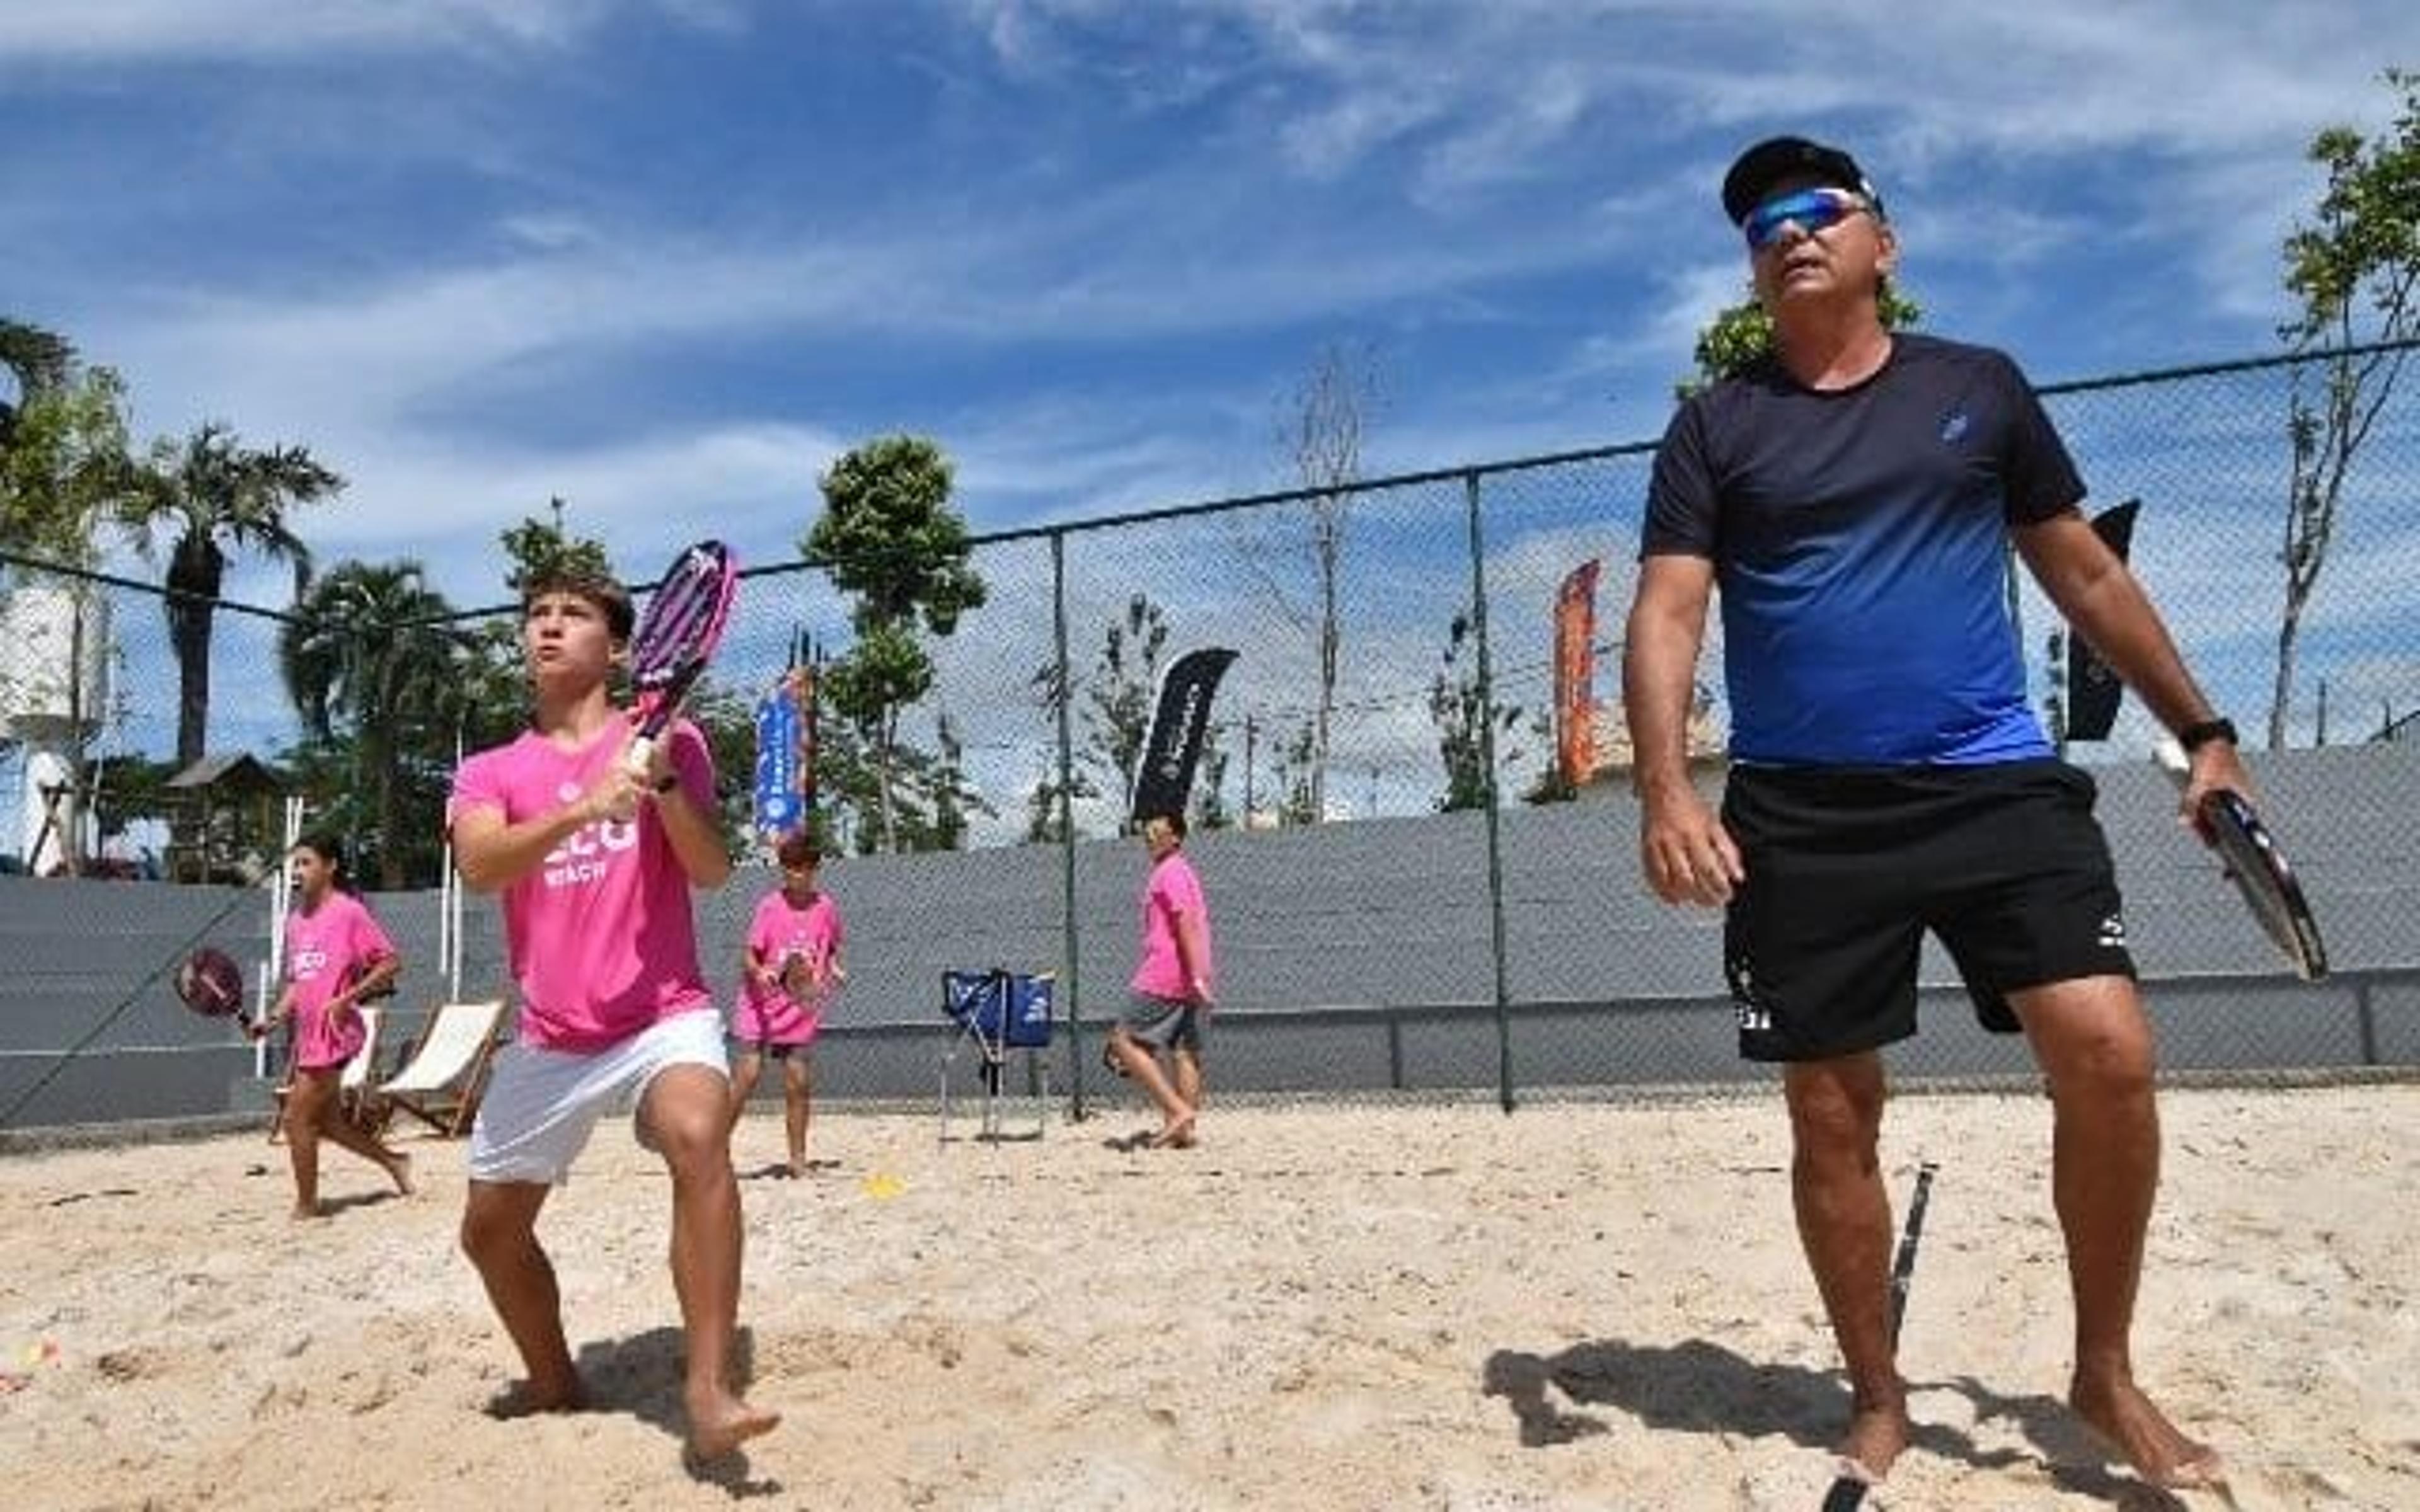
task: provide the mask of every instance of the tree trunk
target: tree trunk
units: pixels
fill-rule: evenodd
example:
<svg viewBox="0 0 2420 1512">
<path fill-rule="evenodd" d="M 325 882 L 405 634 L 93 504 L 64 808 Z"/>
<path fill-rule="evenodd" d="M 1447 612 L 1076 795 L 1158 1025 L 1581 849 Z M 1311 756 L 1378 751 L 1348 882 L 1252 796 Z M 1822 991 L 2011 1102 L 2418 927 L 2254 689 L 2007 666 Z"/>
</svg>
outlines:
<svg viewBox="0 0 2420 1512">
<path fill-rule="evenodd" d="M 2296 664 L 2300 620 L 2309 591 L 2289 585 L 2278 638 L 2275 672 L 2268 731 L 2268 748 L 2273 752 L 2286 749 L 2288 718 Z"/>
<path fill-rule="evenodd" d="M 877 765 L 877 795 L 883 852 L 895 855 L 897 846 L 893 809 L 893 745 L 895 734 L 896 717 L 892 709 L 885 708 L 879 717 Z"/>
<path fill-rule="evenodd" d="M 207 730 L 210 699 L 210 649 L 216 599 L 222 583 L 225 557 L 208 536 L 188 535 L 179 539 L 170 563 L 166 585 L 183 595 L 167 600 L 170 637 L 178 670 L 178 764 L 180 770 L 202 759 L 207 750 Z"/>
</svg>

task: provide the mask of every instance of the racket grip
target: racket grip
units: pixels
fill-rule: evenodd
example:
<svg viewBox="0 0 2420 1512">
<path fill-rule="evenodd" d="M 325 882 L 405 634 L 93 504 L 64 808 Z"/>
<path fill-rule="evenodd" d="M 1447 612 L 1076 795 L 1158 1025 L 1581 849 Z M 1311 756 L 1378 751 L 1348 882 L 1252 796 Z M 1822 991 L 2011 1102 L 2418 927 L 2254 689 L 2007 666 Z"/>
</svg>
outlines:
<svg viewBox="0 0 2420 1512">
<path fill-rule="evenodd" d="M 655 734 L 642 733 L 634 737 L 625 751 L 624 762 L 626 768 L 632 776 L 643 778 L 647 774 L 658 739 Z"/>
</svg>

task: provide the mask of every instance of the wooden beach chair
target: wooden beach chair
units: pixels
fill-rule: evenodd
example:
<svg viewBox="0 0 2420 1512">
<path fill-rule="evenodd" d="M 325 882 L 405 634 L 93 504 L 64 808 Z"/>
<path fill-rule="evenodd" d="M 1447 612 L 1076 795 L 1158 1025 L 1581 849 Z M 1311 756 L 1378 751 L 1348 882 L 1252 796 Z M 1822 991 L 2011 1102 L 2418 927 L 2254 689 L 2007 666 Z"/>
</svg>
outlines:
<svg viewBox="0 0 2420 1512">
<path fill-rule="evenodd" d="M 397 1113 L 416 1119 L 442 1136 L 453 1137 L 466 1133 L 474 1116 L 504 1026 L 505 1004 L 503 998 L 441 1004 L 433 1011 L 403 1065 L 367 1095 L 377 1128 L 382 1129 Z"/>
</svg>

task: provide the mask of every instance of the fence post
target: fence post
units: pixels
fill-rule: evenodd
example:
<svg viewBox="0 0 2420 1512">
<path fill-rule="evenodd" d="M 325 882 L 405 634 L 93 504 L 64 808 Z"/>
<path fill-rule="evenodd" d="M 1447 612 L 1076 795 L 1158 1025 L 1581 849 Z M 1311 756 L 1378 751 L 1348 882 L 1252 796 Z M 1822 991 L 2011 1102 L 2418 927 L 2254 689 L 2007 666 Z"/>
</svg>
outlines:
<svg viewBox="0 0 2420 1512">
<path fill-rule="evenodd" d="M 1499 822 L 1497 755 L 1494 735 L 1497 713 L 1493 690 L 1480 474 L 1474 471 L 1465 473 L 1467 532 L 1471 573 L 1472 614 L 1481 712 L 1481 750 L 1484 774 L 1484 812 L 1494 1000 L 1498 1044 L 1499 1103 L 1508 1115 L 1514 1107 L 1512 1064 L 1510 1039 L 1507 945 Z"/>
<path fill-rule="evenodd" d="M 1085 1057 L 1082 1052 L 1078 984 L 1079 929 L 1078 923 L 1076 838 L 1072 810 L 1072 754 L 1071 708 L 1074 692 L 1068 649 L 1064 531 L 1054 530 L 1049 536 L 1053 580 L 1054 653 L 1060 696 L 1057 701 L 1058 789 L 1063 879 L 1063 954 L 1061 984 L 1065 996 L 1071 1065 L 1071 1119 L 1079 1121 L 1085 1118 Z"/>
</svg>

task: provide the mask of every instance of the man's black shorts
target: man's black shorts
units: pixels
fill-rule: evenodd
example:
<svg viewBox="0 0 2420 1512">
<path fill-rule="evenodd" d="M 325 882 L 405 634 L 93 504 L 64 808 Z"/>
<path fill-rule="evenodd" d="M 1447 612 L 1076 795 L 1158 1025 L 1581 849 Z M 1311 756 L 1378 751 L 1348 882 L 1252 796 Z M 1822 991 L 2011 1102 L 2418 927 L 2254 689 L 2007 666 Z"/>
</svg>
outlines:
<svg viewBox="0 0 2420 1512">
<path fill-rule="evenodd" d="M 1729 907 L 1725 933 L 1726 970 L 1739 1019 L 1741 1056 L 1761 1062 L 1812 1059 L 1867 1050 L 1914 1035 L 1920 935 L 1930 928 L 1950 951 L 1987 1028 L 2013 1033 L 2019 1026 L 2004 995 L 2028 987 L 2094 976 L 2134 974 L 2107 842 L 2091 812 L 2098 789 L 2087 773 L 2048 759 L 1982 765 L 1873 768 L 1732 768 L 1728 779 L 1722 819 L 1743 854 L 1746 881 Z"/>
</svg>

